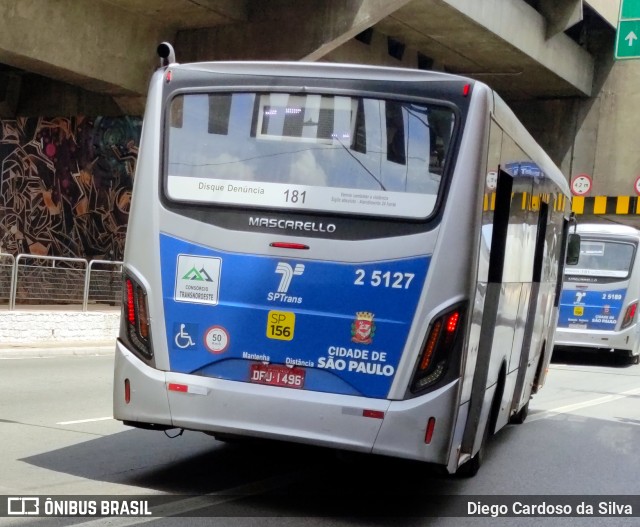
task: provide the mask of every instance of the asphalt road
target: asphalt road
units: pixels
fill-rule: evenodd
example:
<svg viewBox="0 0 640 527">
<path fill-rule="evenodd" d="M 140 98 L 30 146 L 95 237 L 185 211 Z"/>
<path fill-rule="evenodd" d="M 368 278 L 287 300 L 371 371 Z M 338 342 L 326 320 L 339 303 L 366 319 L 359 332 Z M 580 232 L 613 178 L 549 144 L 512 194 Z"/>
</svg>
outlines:
<svg viewBox="0 0 640 527">
<path fill-rule="evenodd" d="M 13 518 L 0 519 L 1 525 L 133 525 L 149 519 L 153 525 L 301 525 L 310 526 L 365 525 L 539 525 L 540 518 L 465 518 L 445 516 L 461 502 L 488 500 L 497 495 L 554 497 L 572 495 L 599 503 L 599 496 L 640 495 L 640 404 L 640 366 L 588 354 L 556 355 L 544 389 L 533 399 L 528 420 L 523 425 L 506 427 L 490 440 L 486 462 L 475 479 L 448 478 L 419 463 L 366 456 L 340 456 L 322 449 L 270 443 L 225 444 L 201 433 L 189 432 L 172 439 L 160 432 L 131 429 L 111 419 L 112 356 L 59 357 L 47 359 L 0 359 L 0 495 L 117 495 L 176 496 L 165 506 L 164 513 L 203 516 L 184 518 L 64 518 L 40 520 Z M 638 525 L 637 518 L 545 518 L 549 525 Z"/>
</svg>

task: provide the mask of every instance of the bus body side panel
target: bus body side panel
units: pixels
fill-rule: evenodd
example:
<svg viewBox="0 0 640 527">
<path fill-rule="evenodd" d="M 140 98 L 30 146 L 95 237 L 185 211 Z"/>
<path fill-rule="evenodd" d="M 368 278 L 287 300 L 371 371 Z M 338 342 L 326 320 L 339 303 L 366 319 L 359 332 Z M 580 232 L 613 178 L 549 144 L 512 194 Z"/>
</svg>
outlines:
<svg viewBox="0 0 640 527">
<path fill-rule="evenodd" d="M 376 454 L 392 455 L 417 460 L 431 460 L 443 465 L 448 458 L 451 439 L 451 432 L 454 428 L 455 408 L 458 392 L 458 380 L 450 384 L 421 397 L 402 401 L 392 401 L 389 406 L 372 452 Z M 436 423 L 431 442 L 427 445 L 425 438 L 429 417 L 435 417 Z"/>
<path fill-rule="evenodd" d="M 521 350 L 524 340 L 524 336 L 531 294 L 531 283 L 524 283 L 522 289 L 518 309 L 518 315 L 517 315 L 513 346 L 507 371 L 511 373 L 519 367 L 519 353 L 513 353 L 513 350 Z"/>
<path fill-rule="evenodd" d="M 511 412 L 511 406 L 513 402 L 513 395 L 515 392 L 518 374 L 520 358 L 520 351 L 523 346 L 530 301 L 532 284 L 523 282 L 518 307 L 518 313 L 516 319 L 512 349 L 506 371 L 506 377 L 495 425 L 495 431 L 499 430 L 508 424 Z"/>
<path fill-rule="evenodd" d="M 144 286 L 147 295 L 149 314 L 152 323 L 151 336 L 154 353 L 154 358 L 146 363 L 160 370 L 165 370 L 169 368 L 166 340 L 153 328 L 154 322 L 163 320 L 165 316 L 162 299 L 162 284 L 159 269 L 159 256 L 160 252 L 159 237 L 150 234 L 159 232 L 161 208 L 158 204 L 159 184 L 157 176 L 160 172 L 162 115 L 161 97 L 164 72 L 159 70 L 152 76 L 144 117 L 140 148 L 144 154 L 139 157 L 136 167 L 131 208 L 137 212 L 130 215 L 127 230 L 127 238 L 124 257 L 125 266 L 123 270 Z"/>
<path fill-rule="evenodd" d="M 496 97 L 496 112 L 489 137 L 488 171 L 507 170 L 513 177 L 513 192 L 509 192 L 511 202 L 502 263 L 504 269 L 491 280 L 492 236 L 494 220 L 493 206 L 498 200 L 490 190 L 485 197 L 483 234 L 478 267 L 478 277 L 472 321 L 470 348 L 479 350 L 467 362 L 462 389 L 462 402 L 470 401 L 467 428 L 461 450 L 461 462 L 474 455 L 480 447 L 488 413 L 487 406 L 493 403 L 486 396 L 497 384 L 503 371 L 503 394 L 495 394 L 500 397 L 495 424 L 497 430 L 507 423 L 512 411 L 516 411 L 529 400 L 531 385 L 543 344 L 550 334 L 542 324 L 553 316 L 552 302 L 548 302 L 546 295 L 547 287 L 532 283 L 534 252 L 537 238 L 538 210 L 532 203 L 533 195 L 540 201 L 543 192 L 551 194 L 551 201 L 569 193 L 566 181 L 539 146 L 535 144 L 500 99 Z M 483 400 L 479 402 L 480 391 L 478 373 L 485 380 Z M 552 265 L 557 267 L 560 245 L 548 249 L 555 251 Z M 496 314 L 495 322 L 486 317 L 493 309 Z M 483 361 L 478 364 L 477 355 L 482 350 Z"/>
<path fill-rule="evenodd" d="M 167 393 L 164 372 L 151 367 L 143 363 L 124 346 L 119 340 L 116 344 L 114 378 L 114 418 L 132 422 L 150 423 L 164 425 L 172 425 L 171 415 Z M 129 382 L 131 397 L 130 404 L 125 401 L 125 382 Z"/>
<path fill-rule="evenodd" d="M 440 225 L 440 235 L 433 254 L 426 289 L 428 298 L 439 306 L 449 305 L 458 300 L 467 300 L 466 326 L 467 330 L 460 366 L 460 373 L 470 370 L 473 379 L 473 371 L 468 364 L 475 364 L 477 349 L 475 330 L 476 305 L 482 292 L 475 294 L 477 266 L 473 264 L 481 257 L 481 229 L 478 221 L 482 208 L 486 175 L 486 157 L 490 91 L 486 86 L 475 84 L 466 125 L 442 221 Z M 457 464 L 460 444 L 460 439 L 467 421 L 458 417 L 465 402 L 463 391 L 463 382 L 457 382 L 457 391 L 451 418 L 441 423 L 436 419 L 434 435 L 446 434 L 450 444 L 443 464 Z M 422 335 L 426 334 L 429 322 L 437 312 L 420 311 L 416 312 L 416 318 L 423 321 Z M 392 422 L 384 422 L 380 437 L 392 434 Z M 422 417 L 421 430 L 425 429 L 429 417 L 436 414 L 429 412 Z M 408 384 L 408 377 L 403 381 Z"/>
<path fill-rule="evenodd" d="M 145 153 L 137 161 L 132 197 L 132 208 L 137 214 L 131 214 L 128 222 L 123 271 L 143 286 L 147 294 L 149 314 L 152 324 L 151 335 L 154 352 L 153 358 L 144 362 L 135 356 L 119 339 L 116 344 L 113 395 L 114 419 L 151 424 L 171 425 L 171 414 L 168 403 L 164 372 L 169 366 L 166 342 L 159 334 L 155 337 L 152 322 L 164 319 L 159 268 L 159 238 L 148 233 L 158 232 L 160 208 L 157 204 L 158 188 L 158 175 L 160 171 L 160 134 L 162 120 L 161 89 L 164 72 L 158 71 L 152 77 L 146 105 L 140 144 L 140 150 Z M 131 398 L 130 402 L 125 402 L 125 380 L 129 383 Z M 124 312 L 121 323 L 121 334 L 125 331 L 126 317 Z"/>
</svg>

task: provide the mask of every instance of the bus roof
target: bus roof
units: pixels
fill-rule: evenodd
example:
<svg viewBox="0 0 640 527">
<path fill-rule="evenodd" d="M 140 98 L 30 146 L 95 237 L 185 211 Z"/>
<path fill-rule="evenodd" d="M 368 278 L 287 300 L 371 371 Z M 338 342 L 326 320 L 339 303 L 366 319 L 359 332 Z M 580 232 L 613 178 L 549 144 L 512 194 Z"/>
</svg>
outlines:
<svg viewBox="0 0 640 527">
<path fill-rule="evenodd" d="M 195 71 L 227 74 L 268 76 L 315 77 L 321 76 L 329 78 L 412 82 L 421 81 L 458 81 L 473 84 L 477 82 L 469 78 L 448 73 L 404 68 L 336 63 L 298 62 L 284 62 L 268 61 L 264 62 L 237 61 L 233 62 L 205 62 L 180 64 L 176 63 L 168 66 L 172 69 L 181 69 Z"/>
<path fill-rule="evenodd" d="M 630 226 L 617 224 L 583 223 L 585 224 L 578 224 L 577 228 L 577 232 L 581 234 L 615 235 L 627 235 L 640 237 L 640 231 Z"/>
<path fill-rule="evenodd" d="M 534 159 L 546 177 L 552 180 L 562 190 L 565 195 L 570 195 L 570 189 L 567 180 L 561 171 L 549 156 L 535 140 L 503 99 L 493 90 L 493 111 L 498 122 L 504 129 L 519 145 L 524 151 Z"/>
</svg>

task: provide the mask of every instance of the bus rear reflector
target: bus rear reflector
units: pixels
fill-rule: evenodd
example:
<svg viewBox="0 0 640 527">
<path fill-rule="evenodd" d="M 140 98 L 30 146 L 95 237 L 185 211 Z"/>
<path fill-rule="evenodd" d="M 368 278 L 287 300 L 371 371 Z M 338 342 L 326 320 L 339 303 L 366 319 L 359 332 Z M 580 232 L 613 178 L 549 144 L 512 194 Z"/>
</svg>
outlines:
<svg viewBox="0 0 640 527">
<path fill-rule="evenodd" d="M 129 379 L 128 378 L 124 380 L 124 399 L 126 404 L 130 403 L 131 396 L 130 383 Z"/>
<path fill-rule="evenodd" d="M 371 410 L 364 409 L 363 412 L 363 416 L 366 417 L 380 419 L 384 419 L 384 413 L 383 411 Z"/>
<path fill-rule="evenodd" d="M 627 307 L 623 320 L 621 324 L 621 330 L 627 327 L 633 323 L 635 319 L 637 308 L 638 303 L 634 302 Z"/>
<path fill-rule="evenodd" d="M 168 389 L 169 391 L 173 391 L 187 393 L 188 391 L 188 386 L 183 384 L 173 383 L 169 383 L 168 385 Z"/>
<path fill-rule="evenodd" d="M 425 442 L 426 444 L 430 444 L 432 439 L 435 426 L 435 421 L 436 423 L 435 417 L 430 417 L 428 421 L 427 427 L 425 435 Z"/>
</svg>

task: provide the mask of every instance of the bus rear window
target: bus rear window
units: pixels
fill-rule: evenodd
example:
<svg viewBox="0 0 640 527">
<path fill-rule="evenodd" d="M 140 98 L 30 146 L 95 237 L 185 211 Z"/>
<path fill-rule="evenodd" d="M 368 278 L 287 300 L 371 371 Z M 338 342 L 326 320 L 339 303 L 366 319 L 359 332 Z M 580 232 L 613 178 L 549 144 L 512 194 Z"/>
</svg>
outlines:
<svg viewBox="0 0 640 527">
<path fill-rule="evenodd" d="M 343 96 L 276 93 L 181 94 L 173 98 L 169 109 L 165 190 L 168 199 L 185 202 L 263 207 L 409 218 L 425 218 L 433 212 L 455 124 L 455 114 L 451 106 Z"/>
<path fill-rule="evenodd" d="M 633 261 L 635 246 L 629 243 L 590 240 L 582 239 L 580 247 L 580 254 L 578 263 L 575 265 L 567 265 L 565 268 L 565 275 L 602 277 L 613 278 L 627 278 L 630 272 Z"/>
</svg>

